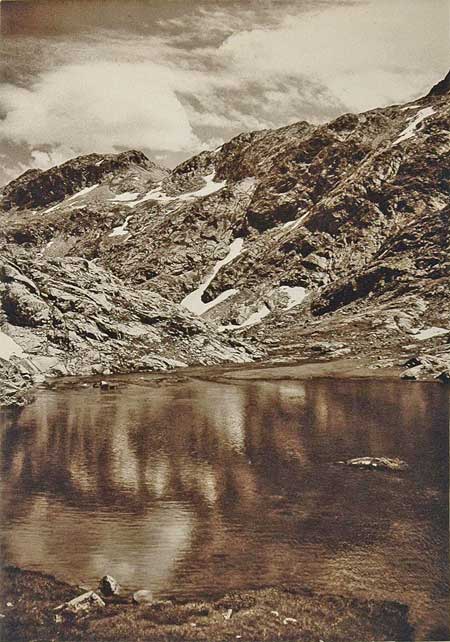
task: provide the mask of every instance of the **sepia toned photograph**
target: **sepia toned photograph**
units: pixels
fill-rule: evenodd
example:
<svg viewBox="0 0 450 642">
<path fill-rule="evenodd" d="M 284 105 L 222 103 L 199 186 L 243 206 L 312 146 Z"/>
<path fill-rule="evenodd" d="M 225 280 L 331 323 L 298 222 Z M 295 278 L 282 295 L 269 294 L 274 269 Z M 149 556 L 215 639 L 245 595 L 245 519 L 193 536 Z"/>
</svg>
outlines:
<svg viewBox="0 0 450 642">
<path fill-rule="evenodd" d="M 0 0 L 0 642 L 444 642 L 450 640 L 449 552 L 450 265 L 450 0 Z"/>
</svg>

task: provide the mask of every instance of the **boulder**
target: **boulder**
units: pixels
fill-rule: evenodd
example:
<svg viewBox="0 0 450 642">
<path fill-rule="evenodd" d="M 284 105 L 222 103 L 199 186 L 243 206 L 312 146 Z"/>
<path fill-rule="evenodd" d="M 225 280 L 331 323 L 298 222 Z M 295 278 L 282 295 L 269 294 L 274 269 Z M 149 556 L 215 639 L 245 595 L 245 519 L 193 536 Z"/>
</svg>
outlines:
<svg viewBox="0 0 450 642">
<path fill-rule="evenodd" d="M 305 267 L 313 269 L 318 268 L 322 270 L 327 269 L 327 259 L 314 253 L 310 253 L 307 258 L 302 261 L 302 262 Z"/>
<path fill-rule="evenodd" d="M 139 590 L 133 593 L 133 602 L 137 604 L 150 604 L 154 602 L 153 593 L 149 590 Z"/>
<path fill-rule="evenodd" d="M 30 292 L 29 288 L 23 283 L 15 282 L 6 286 L 3 296 L 3 304 L 6 315 L 9 321 L 14 324 L 21 326 L 37 327 L 46 323 L 50 316 L 50 311 L 48 305 L 38 296 Z"/>
<path fill-rule="evenodd" d="M 94 609 L 104 607 L 105 603 L 99 595 L 93 591 L 88 591 L 55 608 L 55 611 L 61 611 L 73 613 L 75 614 L 86 613 Z"/>
<path fill-rule="evenodd" d="M 417 380 L 418 378 L 421 374 L 423 370 L 423 368 L 420 364 L 419 366 L 413 367 L 401 373 L 400 377 L 404 380 Z"/>
<path fill-rule="evenodd" d="M 100 581 L 99 588 L 103 595 L 107 597 L 116 596 L 120 594 L 121 588 L 117 581 L 113 577 L 109 575 L 105 575 Z"/>
</svg>

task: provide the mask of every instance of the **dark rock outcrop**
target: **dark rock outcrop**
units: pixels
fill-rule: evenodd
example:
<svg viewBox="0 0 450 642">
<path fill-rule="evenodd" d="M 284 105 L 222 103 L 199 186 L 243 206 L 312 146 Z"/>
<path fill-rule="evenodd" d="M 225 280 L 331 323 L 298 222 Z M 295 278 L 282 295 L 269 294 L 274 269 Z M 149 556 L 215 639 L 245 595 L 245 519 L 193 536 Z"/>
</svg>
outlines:
<svg viewBox="0 0 450 642">
<path fill-rule="evenodd" d="M 446 76 L 431 89 L 429 96 L 439 96 L 450 92 L 450 70 Z"/>
</svg>

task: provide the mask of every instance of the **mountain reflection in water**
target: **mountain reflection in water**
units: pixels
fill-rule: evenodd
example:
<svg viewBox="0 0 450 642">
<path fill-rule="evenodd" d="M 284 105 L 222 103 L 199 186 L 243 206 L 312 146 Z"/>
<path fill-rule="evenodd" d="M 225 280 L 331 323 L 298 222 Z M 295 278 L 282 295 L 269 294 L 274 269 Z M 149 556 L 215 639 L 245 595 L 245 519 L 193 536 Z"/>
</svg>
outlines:
<svg viewBox="0 0 450 642">
<path fill-rule="evenodd" d="M 411 619 L 420 632 L 447 622 L 448 590 L 448 392 L 444 386 L 386 381 L 293 380 L 216 382 L 191 379 L 171 385 L 156 385 L 135 376 L 112 392 L 87 387 L 40 392 L 34 404 L 19 412 L 2 414 L 3 555 L 7 563 L 53 573 L 69 581 L 95 584 L 104 573 L 112 574 L 127 588 L 150 588 L 161 596 L 180 595 L 187 596 L 282 583 L 333 593 L 399 601 L 410 605 Z M 409 462 L 412 470 L 402 475 L 360 471 L 332 465 L 335 460 L 365 455 L 401 457 Z"/>
</svg>

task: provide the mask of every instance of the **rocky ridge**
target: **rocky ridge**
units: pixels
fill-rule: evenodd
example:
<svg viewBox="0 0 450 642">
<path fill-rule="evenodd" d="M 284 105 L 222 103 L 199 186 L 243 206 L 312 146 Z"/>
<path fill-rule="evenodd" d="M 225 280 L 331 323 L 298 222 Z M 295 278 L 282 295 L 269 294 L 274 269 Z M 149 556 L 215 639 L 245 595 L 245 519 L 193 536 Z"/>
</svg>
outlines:
<svg viewBox="0 0 450 642">
<path fill-rule="evenodd" d="M 109 278 L 121 279 L 122 285 L 154 299 L 157 294 L 209 322 L 208 334 L 233 352 L 238 335 L 252 340 L 267 357 L 279 360 L 345 354 L 378 358 L 380 365 L 426 353 L 421 373 L 448 368 L 450 325 L 450 252 L 449 231 L 450 157 L 450 100 L 448 76 L 425 96 L 409 104 L 377 109 L 361 114 L 346 114 L 323 126 L 301 122 L 279 129 L 242 134 L 212 152 L 203 152 L 170 171 L 158 167 L 139 152 L 131 151 L 117 155 L 81 157 L 45 172 L 27 172 L 4 188 L 0 201 L 2 224 L 0 239 L 1 254 L 13 257 L 24 250 L 29 258 L 23 274 L 39 265 L 44 273 L 50 269 L 71 272 L 74 262 L 84 259 Z"/>
<path fill-rule="evenodd" d="M 2 304 L 0 339 L 0 379 L 2 383 L 2 401 L 7 404 L 24 402 L 29 385 L 43 382 L 47 376 L 106 374 L 152 370 L 163 370 L 195 364 L 211 365 L 227 361 L 237 363 L 250 361 L 258 352 L 237 337 L 230 340 L 212 331 L 205 322 L 155 293 L 125 286 L 123 282 L 92 262 L 82 258 L 30 258 L 24 253 L 15 253 L 13 257 L 4 255 L 0 261 L 0 293 Z"/>
</svg>

